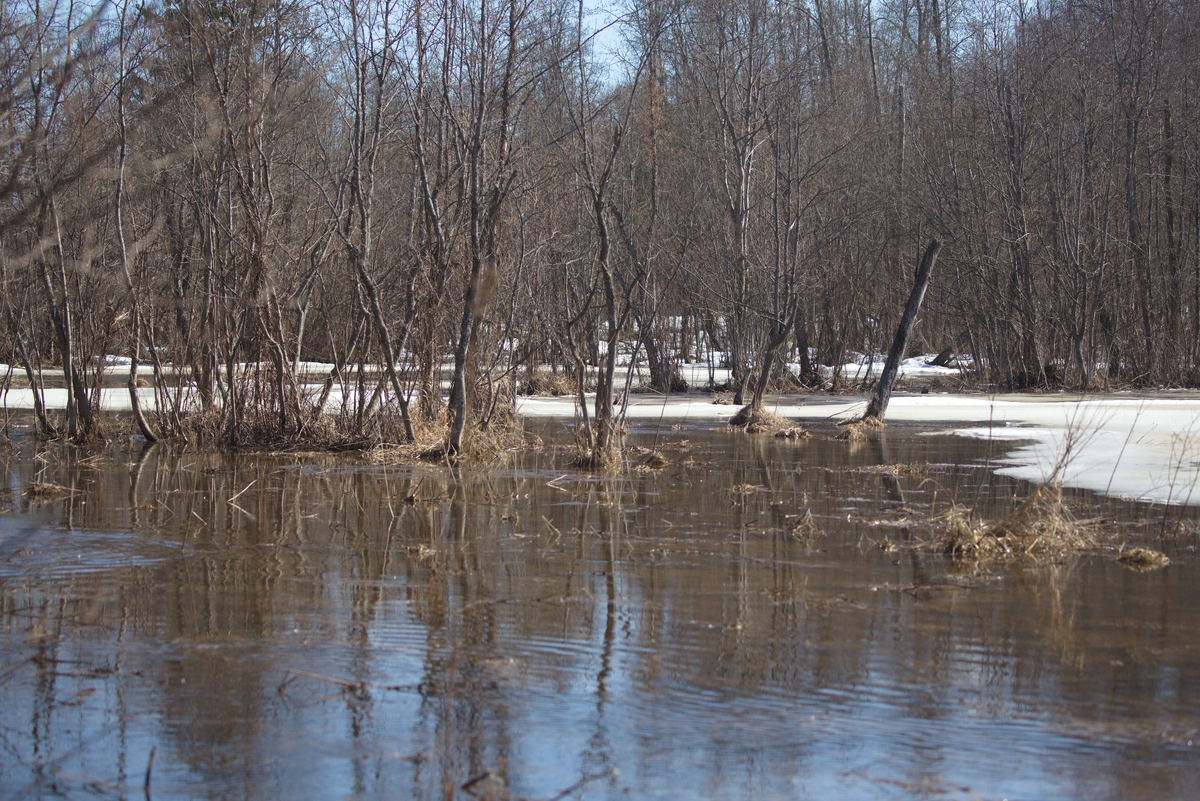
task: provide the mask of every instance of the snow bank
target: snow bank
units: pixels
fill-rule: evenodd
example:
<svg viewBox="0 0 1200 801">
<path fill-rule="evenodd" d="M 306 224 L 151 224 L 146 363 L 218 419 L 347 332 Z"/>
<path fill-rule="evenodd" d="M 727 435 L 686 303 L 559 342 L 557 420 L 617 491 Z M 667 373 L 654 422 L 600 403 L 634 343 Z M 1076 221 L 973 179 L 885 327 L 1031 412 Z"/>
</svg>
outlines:
<svg viewBox="0 0 1200 801">
<path fill-rule="evenodd" d="M 918 380 L 928 380 L 938 378 L 957 378 L 961 374 L 958 367 L 950 367 L 934 366 L 928 363 L 936 359 L 937 354 L 926 354 L 902 360 L 898 372 L 898 379 L 911 381 Z M 886 358 L 879 356 L 871 357 L 856 353 L 854 361 L 841 366 L 842 381 L 857 382 L 865 380 L 869 377 L 878 380 L 886 364 Z M 818 370 L 822 376 L 829 377 L 835 372 L 831 366 L 820 366 Z M 800 362 L 794 362 L 790 365 L 794 372 L 800 373 Z"/>
</svg>

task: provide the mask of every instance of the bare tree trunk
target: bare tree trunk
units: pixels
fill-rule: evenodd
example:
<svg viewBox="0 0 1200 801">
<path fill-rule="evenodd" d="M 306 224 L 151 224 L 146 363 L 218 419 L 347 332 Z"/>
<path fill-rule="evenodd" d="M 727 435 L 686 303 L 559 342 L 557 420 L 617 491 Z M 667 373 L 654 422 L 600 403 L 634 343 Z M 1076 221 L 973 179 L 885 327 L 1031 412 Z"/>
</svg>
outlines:
<svg viewBox="0 0 1200 801">
<path fill-rule="evenodd" d="M 487 307 L 498 277 L 496 243 L 502 208 L 515 176 L 511 165 L 514 109 L 516 72 L 519 46 L 518 23 L 525 12 L 514 0 L 507 0 L 507 24 L 502 35 L 506 49 L 503 68 L 499 75 L 489 75 L 490 64 L 479 61 L 479 72 L 468 146 L 468 178 L 471 269 L 464 298 L 455 354 L 455 364 L 450 394 L 451 425 L 446 444 L 447 454 L 460 454 L 468 412 L 468 394 L 467 375 L 475 330 Z M 485 3 L 479 15 L 480 42 L 488 42 L 488 49 L 494 49 L 500 40 L 499 28 L 488 19 Z M 497 85 L 495 100 L 491 101 L 483 88 L 489 80 Z M 486 151 L 495 147 L 494 164 L 485 164 Z M 496 129 L 492 134 L 485 133 L 485 122 Z M 495 112 L 496 119 L 488 119 Z"/>
<path fill-rule="evenodd" d="M 68 437 L 76 441 L 90 432 L 92 423 L 91 402 L 81 376 L 75 367 L 76 355 L 74 347 L 75 334 L 66 271 L 65 254 L 62 241 L 61 226 L 54 198 L 49 197 L 46 204 L 54 226 L 54 250 L 58 263 L 56 279 L 58 287 L 52 285 L 49 269 L 45 259 L 38 259 L 43 290 L 58 339 L 62 358 L 64 383 L 67 391 L 66 405 Z"/>
<path fill-rule="evenodd" d="M 791 321 L 787 321 L 784 325 L 778 327 L 772 339 L 768 344 L 764 352 L 761 369 L 750 403 L 746 406 L 744 413 L 761 409 L 763 399 L 768 386 L 778 350 L 784 343 L 791 332 Z"/>
<path fill-rule="evenodd" d="M 376 328 L 385 361 L 385 368 L 399 407 L 406 440 L 411 443 L 415 441 L 415 433 L 411 419 L 408 399 L 400 380 L 396 363 L 396 350 L 394 350 L 388 326 L 383 316 L 376 285 L 363 264 L 361 258 L 356 258 L 359 279 L 362 285 L 369 304 L 368 309 Z M 406 324 L 403 330 L 399 347 L 403 349 L 409 328 Z"/>
<path fill-rule="evenodd" d="M 808 328 L 803 313 L 798 309 L 793 324 L 797 349 L 800 361 L 801 370 L 800 379 L 802 384 L 809 387 L 815 387 L 818 383 L 819 379 L 811 361 Z"/>
<path fill-rule="evenodd" d="M 930 242 L 919 265 L 913 287 L 887 358 L 886 364 L 874 394 L 862 420 L 882 422 L 889 402 L 893 384 L 909 338 L 931 277 L 933 267 L 941 248 L 941 243 L 935 239 Z"/>
<path fill-rule="evenodd" d="M 20 316 L 13 307 L 8 289 L 9 283 L 7 261 L 0 249 L 0 268 L 3 272 L 5 314 L 8 322 L 10 333 L 14 340 L 17 354 L 21 360 L 32 394 L 35 413 L 40 429 L 44 434 L 52 436 L 57 434 L 55 427 L 51 424 L 46 414 L 39 371 L 35 372 L 29 352 L 29 347 L 20 325 Z"/>
<path fill-rule="evenodd" d="M 126 46 L 126 13 L 129 6 L 122 6 L 119 12 L 121 17 L 120 35 L 120 75 L 117 90 L 117 111 L 119 135 L 118 162 L 115 208 L 115 218 L 122 270 L 131 304 L 131 335 L 130 362 L 127 386 L 132 412 L 139 429 L 148 444 L 157 442 L 158 438 L 143 414 L 138 394 L 137 376 L 140 353 L 142 322 L 141 314 L 142 308 L 133 280 L 124 226 L 123 206 L 127 155 L 127 128 L 125 110 Z"/>
</svg>

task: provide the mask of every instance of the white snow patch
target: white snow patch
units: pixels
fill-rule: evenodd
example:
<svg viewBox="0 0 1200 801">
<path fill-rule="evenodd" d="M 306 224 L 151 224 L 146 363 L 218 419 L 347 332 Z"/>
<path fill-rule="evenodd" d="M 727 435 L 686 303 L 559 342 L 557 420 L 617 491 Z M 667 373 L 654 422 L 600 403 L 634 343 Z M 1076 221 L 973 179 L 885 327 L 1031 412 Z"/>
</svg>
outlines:
<svg viewBox="0 0 1200 801">
<path fill-rule="evenodd" d="M 950 367 L 934 366 L 928 363 L 936 359 L 937 354 L 926 354 L 902 360 L 898 370 L 897 378 L 911 381 L 920 379 L 951 378 L 960 376 L 959 367 Z M 862 354 L 855 354 L 852 362 L 842 365 L 841 374 L 843 380 L 854 382 L 869 378 L 878 379 L 886 364 L 886 359 L 881 356 L 868 357 Z M 822 366 L 818 369 L 823 376 L 831 376 L 834 368 L 827 366 Z M 791 367 L 798 372 L 800 368 L 799 362 L 792 362 Z"/>
</svg>

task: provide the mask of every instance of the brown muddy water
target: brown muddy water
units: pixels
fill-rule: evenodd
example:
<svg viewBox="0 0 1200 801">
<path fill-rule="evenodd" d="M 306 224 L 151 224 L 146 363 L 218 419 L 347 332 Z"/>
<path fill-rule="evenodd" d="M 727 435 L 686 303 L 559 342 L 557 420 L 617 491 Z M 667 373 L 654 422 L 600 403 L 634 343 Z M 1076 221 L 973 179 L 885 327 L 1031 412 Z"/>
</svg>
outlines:
<svg viewBox="0 0 1200 801">
<path fill-rule="evenodd" d="M 4 461 L 6 506 L 0 528 L 0 798 L 140 798 L 1035 799 L 1153 799 L 1194 797 L 1200 785 L 1200 586 L 1190 512 L 1165 540 L 1156 535 L 1180 510 L 1077 498 L 1087 512 L 1129 520 L 1130 540 L 1165 548 L 1173 561 L 1164 571 L 1130 572 L 1104 553 L 980 572 L 910 544 L 930 534 L 916 521 L 954 497 L 998 515 L 1030 488 L 987 471 L 988 444 L 898 426 L 854 444 L 832 440 L 833 428 L 803 443 L 703 426 L 634 428 L 627 444 L 662 447 L 671 462 L 665 469 L 598 478 L 569 468 L 568 437 L 557 423 L 526 421 L 545 447 L 508 452 L 484 467 L 380 466 L 357 456 L 177 452 L 120 445 L 92 454 L 20 439 Z M 49 482 L 69 490 L 59 498 L 28 493 Z M 881 464 L 918 465 L 893 477 L 873 468 Z M 819 531 L 798 526 L 809 510 Z"/>
</svg>

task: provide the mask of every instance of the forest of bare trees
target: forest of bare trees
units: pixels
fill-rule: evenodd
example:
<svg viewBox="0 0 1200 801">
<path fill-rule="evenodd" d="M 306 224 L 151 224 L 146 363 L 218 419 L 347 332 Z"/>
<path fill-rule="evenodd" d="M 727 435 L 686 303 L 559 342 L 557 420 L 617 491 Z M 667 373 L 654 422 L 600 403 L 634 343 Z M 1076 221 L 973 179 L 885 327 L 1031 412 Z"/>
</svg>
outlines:
<svg viewBox="0 0 1200 801">
<path fill-rule="evenodd" d="M 911 351 L 956 350 L 972 379 L 1003 388 L 1200 384 L 1200 24 L 1200 3 L 1184 0 L 1014 0 L 999 5 L 958 0 L 628 0 L 605 11 L 562 0 L 180 0 L 91 4 L 54 0 L 0 2 L 0 238 L 5 384 L 32 386 L 42 432 L 82 439 L 96 431 L 100 386 L 128 385 L 143 436 L 187 438 L 202 428 L 226 443 L 314 436 L 331 425 L 346 438 L 413 440 L 417 427 L 439 420 L 447 453 L 510 411 L 514 394 L 544 366 L 598 396 L 580 409 L 587 447 L 599 455 L 612 446 L 617 354 L 635 347 L 657 391 L 682 389 L 677 364 L 723 353 L 737 402 L 759 401 L 770 385 L 835 383 L 816 368 L 887 350 L 924 245 L 934 237 L 944 244 Z M 49 413 L 40 400 L 45 386 L 66 387 L 66 413 Z"/>
</svg>

